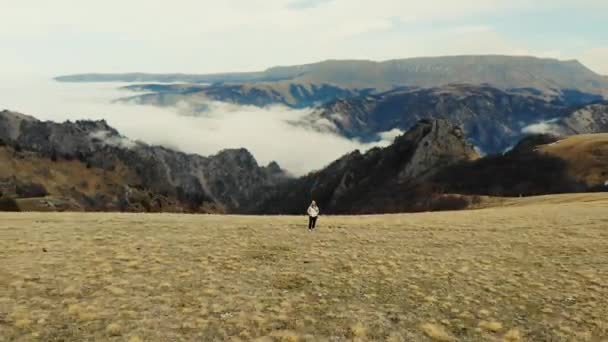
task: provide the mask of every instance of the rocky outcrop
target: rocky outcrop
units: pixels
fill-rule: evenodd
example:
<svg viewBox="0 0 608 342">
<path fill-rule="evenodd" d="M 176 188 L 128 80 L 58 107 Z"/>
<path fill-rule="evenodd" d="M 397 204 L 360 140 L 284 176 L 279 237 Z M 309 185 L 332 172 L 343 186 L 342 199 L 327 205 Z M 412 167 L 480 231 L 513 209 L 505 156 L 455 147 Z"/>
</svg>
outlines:
<svg viewBox="0 0 608 342">
<path fill-rule="evenodd" d="M 467 141 L 463 130 L 459 127 L 451 124 L 444 120 L 424 120 L 420 122 L 407 134 L 395 141 L 396 145 L 409 143 L 416 147 L 409 161 L 399 174 L 399 180 L 404 181 L 420 177 L 440 168 L 450 165 L 463 160 L 472 160 L 479 157 L 477 153 Z M 407 139 L 407 142 L 399 141 Z"/>
<path fill-rule="evenodd" d="M 123 137 L 104 121 L 83 121 L 59 123 L 39 121 L 31 117 L 16 113 L 5 111 L 0 113 L 0 138 L 4 143 L 15 149 L 35 152 L 52 160 L 77 160 L 91 167 L 112 171 L 122 168 L 126 169 L 122 181 L 123 185 L 145 189 L 162 196 L 176 198 L 193 210 L 205 204 L 222 207 L 229 211 L 237 211 L 253 200 L 259 200 L 257 192 L 260 188 L 271 186 L 283 181 L 286 175 L 275 162 L 266 167 L 259 166 L 251 154 L 246 149 L 225 150 L 213 156 L 206 157 L 179 152 L 159 146 L 152 146 Z"/>
</svg>

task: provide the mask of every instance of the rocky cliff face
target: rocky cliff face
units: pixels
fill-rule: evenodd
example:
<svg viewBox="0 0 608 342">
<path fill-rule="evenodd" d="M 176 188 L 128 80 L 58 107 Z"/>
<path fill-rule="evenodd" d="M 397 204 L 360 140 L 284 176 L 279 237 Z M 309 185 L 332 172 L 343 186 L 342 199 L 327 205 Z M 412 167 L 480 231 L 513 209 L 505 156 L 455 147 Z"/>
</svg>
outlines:
<svg viewBox="0 0 608 342">
<path fill-rule="evenodd" d="M 415 127 L 406 134 L 395 141 L 395 145 L 399 146 L 408 144 L 416 147 L 409 161 L 400 172 L 398 177 L 401 182 L 422 177 L 436 170 L 463 160 L 473 160 L 479 157 L 477 153 L 466 140 L 465 134 L 461 128 L 450 123 L 444 120 L 424 120 L 419 122 Z"/>
<path fill-rule="evenodd" d="M 566 116 L 568 105 L 561 99 L 549 98 L 542 94 L 538 94 L 530 90 L 506 91 L 486 86 L 453 85 L 440 88 L 390 91 L 385 93 L 336 101 L 322 107 L 306 120 L 312 127 L 317 122 L 331 122 L 331 129 L 344 136 L 369 140 L 377 139 L 379 133 L 395 129 L 406 130 L 421 119 L 446 119 L 464 128 L 464 132 L 473 144 L 487 153 L 499 153 L 518 142 L 523 136 L 523 128 L 536 122 Z"/>
<path fill-rule="evenodd" d="M 435 174 L 440 169 L 458 162 L 476 159 L 478 156 L 472 145 L 467 142 L 461 129 L 444 120 L 422 120 L 415 125 L 405 134 L 395 139 L 393 144 L 385 148 L 375 148 L 364 154 L 356 151 L 344 156 L 323 169 L 296 180 L 291 181 L 272 190 L 273 196 L 251 210 L 255 212 L 300 214 L 313 198 L 320 203 L 325 213 L 357 213 L 405 211 L 412 207 L 418 199 L 412 192 L 408 194 L 407 190 Z"/>
<path fill-rule="evenodd" d="M 587 105 L 575 110 L 570 114 L 560 120 L 558 124 L 563 134 L 583 134 L 608 132 L 608 103 L 600 103 Z"/>
<path fill-rule="evenodd" d="M 117 100 L 122 102 L 161 106 L 174 106 L 187 104 L 192 111 L 199 112 L 205 112 L 209 101 L 218 101 L 243 105 L 249 105 L 261 107 L 280 104 L 293 108 L 303 108 L 323 104 L 339 98 L 347 98 L 366 93 L 365 90 L 350 89 L 328 84 L 321 84 L 282 82 L 274 83 L 229 84 L 201 85 L 176 85 L 148 84 L 129 86 L 125 89 L 147 93 Z"/>
<path fill-rule="evenodd" d="M 253 200 L 254 195 L 259 188 L 277 184 L 285 179 L 285 174 L 275 162 L 266 167 L 260 167 L 250 153 L 246 149 L 225 150 L 213 156 L 205 157 L 179 152 L 158 146 L 151 146 L 130 140 L 122 136 L 104 121 L 83 121 L 59 123 L 39 121 L 31 117 L 3 110 L 0 114 L 0 139 L 6 144 L 19 150 L 31 151 L 52 159 L 70 160 L 76 159 L 93 167 L 112 171 L 119 165 L 128 169 L 132 176 L 123 182 L 166 196 L 175 198 L 195 210 L 205 203 L 224 208 L 229 211 L 237 211 L 243 206 Z"/>
</svg>

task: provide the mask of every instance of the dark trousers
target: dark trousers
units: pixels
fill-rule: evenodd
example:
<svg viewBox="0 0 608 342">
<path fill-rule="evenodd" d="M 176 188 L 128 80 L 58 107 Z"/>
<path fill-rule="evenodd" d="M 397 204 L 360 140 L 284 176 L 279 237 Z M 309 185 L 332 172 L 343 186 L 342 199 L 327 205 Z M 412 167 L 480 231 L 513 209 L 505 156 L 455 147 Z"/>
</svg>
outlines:
<svg viewBox="0 0 608 342">
<path fill-rule="evenodd" d="M 308 229 L 310 230 L 314 229 L 316 225 L 317 217 L 315 217 L 309 216 L 309 224 Z"/>
</svg>

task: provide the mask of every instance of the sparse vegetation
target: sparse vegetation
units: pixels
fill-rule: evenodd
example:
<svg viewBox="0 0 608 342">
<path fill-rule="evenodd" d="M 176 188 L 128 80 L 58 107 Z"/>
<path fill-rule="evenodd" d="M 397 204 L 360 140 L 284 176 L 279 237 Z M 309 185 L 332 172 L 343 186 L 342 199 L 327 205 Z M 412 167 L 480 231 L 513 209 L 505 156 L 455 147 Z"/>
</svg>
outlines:
<svg viewBox="0 0 608 342">
<path fill-rule="evenodd" d="M 470 211 L 373 216 L 321 217 L 318 231 L 309 233 L 303 217 L 278 217 L 151 214 L 3 213 L 0 222 L 0 341 L 244 341 L 505 341 L 601 341 L 608 338 L 608 210 L 607 194 L 580 194 L 549 197 L 513 199 L 498 203 L 504 207 Z"/>
<path fill-rule="evenodd" d="M 165 211 L 179 212 L 183 211 L 178 203 L 169 198 L 165 198 L 149 192 L 145 189 L 137 186 L 139 179 L 123 165 L 118 164 L 114 171 L 105 170 L 81 163 L 78 159 L 70 160 L 62 159 L 57 162 L 51 162 L 49 158 L 26 152 L 28 158 L 15 159 L 10 148 L 0 147 L 0 176 L 0 182 L 4 182 L 5 192 L 5 197 L 24 198 L 32 199 L 23 211 L 53 211 L 52 207 L 47 206 L 48 201 L 39 201 L 45 197 L 52 197 L 66 199 L 61 201 L 68 207 L 61 206 L 63 210 L 70 210 L 79 211 L 83 210 L 96 211 L 106 210 L 117 211 L 121 210 L 132 211 L 159 211 L 159 206 Z M 124 205 L 125 191 L 125 183 L 135 182 L 131 196 L 132 205 Z"/>
<path fill-rule="evenodd" d="M 16 212 L 20 211 L 19 207 L 15 199 L 6 197 L 0 197 L 0 211 Z"/>
<path fill-rule="evenodd" d="M 608 132 L 601 134 L 597 134 L 577 135 L 566 138 L 552 144 L 541 146 L 539 150 L 550 155 L 559 156 L 568 162 L 569 170 L 569 174 L 576 179 L 587 184 L 589 186 L 601 189 L 608 180 Z M 603 191 L 607 191 L 606 186 Z"/>
</svg>

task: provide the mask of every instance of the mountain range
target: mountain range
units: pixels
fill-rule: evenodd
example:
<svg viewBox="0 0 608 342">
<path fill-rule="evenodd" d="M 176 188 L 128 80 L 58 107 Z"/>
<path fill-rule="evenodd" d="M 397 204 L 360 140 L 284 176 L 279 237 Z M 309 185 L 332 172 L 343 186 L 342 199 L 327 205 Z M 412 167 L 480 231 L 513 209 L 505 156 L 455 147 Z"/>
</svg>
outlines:
<svg viewBox="0 0 608 342">
<path fill-rule="evenodd" d="M 98 82 L 111 81 L 144 82 L 128 86 L 128 90 L 141 93 L 115 100 L 128 103 L 169 107 L 187 104 L 191 111 L 205 113 L 211 100 L 263 107 L 280 105 L 292 108 L 308 108 L 308 114 L 291 124 L 366 142 L 376 141 L 387 132 L 403 132 L 390 146 L 365 152 L 353 151 L 323 168 L 298 178 L 292 177 L 275 162 L 262 167 L 245 148 L 225 150 L 211 156 L 189 154 L 128 139 L 103 121 L 51 122 L 8 111 L 0 112 L 0 159 L 7 167 L 0 172 L 0 190 L 4 205 L 14 208 L 61 210 L 105 210 L 297 214 L 315 197 L 327 213 L 371 213 L 465 208 L 479 200 L 479 196 L 522 196 L 563 192 L 604 190 L 608 169 L 607 161 L 608 131 L 608 78 L 594 73 L 576 61 L 507 56 L 454 56 L 449 57 L 414 58 L 381 62 L 349 60 L 335 60 L 298 66 L 276 67 L 260 72 L 199 75 L 177 74 L 83 74 L 56 77 L 60 82 Z"/>
<path fill-rule="evenodd" d="M 379 62 L 360 60 L 331 60 L 304 65 L 275 67 L 259 72 L 206 74 L 153 74 L 139 73 L 117 74 L 83 74 L 60 76 L 56 78 L 58 81 L 81 82 L 118 81 L 127 82 L 175 82 L 198 83 L 240 83 L 281 82 L 323 84 L 331 84 L 342 88 L 359 89 L 375 89 L 388 90 L 396 87 L 405 86 L 426 88 L 458 83 L 479 85 L 490 84 L 501 89 L 534 88 L 546 92 L 559 92 L 563 90 L 574 90 L 591 94 L 608 95 L 608 82 L 605 77 L 598 75 L 575 60 L 563 61 L 553 59 L 513 56 L 483 55 L 472 56 L 427 57 L 402 59 Z"/>
<path fill-rule="evenodd" d="M 251 201 L 259 200 L 256 189 L 283 181 L 287 174 L 275 163 L 261 167 L 246 149 L 225 150 L 208 157 L 184 153 L 159 146 L 153 146 L 130 140 L 122 136 L 104 121 L 82 121 L 58 123 L 38 120 L 30 116 L 3 110 L 0 114 L 0 140 L 5 147 L 4 156 L 13 156 L 4 162 L 13 167 L 4 171 L 2 193 L 17 197 L 19 185 L 27 186 L 34 179 L 39 179 L 43 187 L 56 188 L 55 196 L 66 198 L 87 210 L 165 210 L 164 205 L 169 204 L 170 210 L 187 211 L 236 211 Z M 84 180 L 91 178 L 95 181 L 82 184 L 76 183 L 71 168 L 57 167 L 65 162 L 75 163 L 76 160 L 85 167 L 79 167 L 87 176 L 78 176 Z M 30 164 L 27 168 L 23 165 L 25 161 Z M 63 176 L 53 177 L 65 172 Z"/>
<path fill-rule="evenodd" d="M 209 100 L 262 107 L 278 104 L 293 108 L 310 108 L 310 114 L 295 124 L 318 130 L 332 132 L 350 139 L 354 138 L 367 142 L 380 140 L 382 133 L 396 130 L 404 131 L 421 119 L 447 119 L 463 127 L 467 136 L 475 146 L 487 154 L 500 153 L 514 146 L 532 127 L 552 129 L 554 133 L 575 132 L 569 124 L 584 125 L 587 133 L 604 132 L 607 126 L 600 120 L 605 112 L 608 95 L 608 78 L 595 73 L 576 61 L 563 61 L 530 57 L 504 56 L 455 56 L 447 57 L 414 58 L 379 62 L 347 60 L 341 61 L 336 60 L 297 66 L 271 68 L 262 72 L 203 75 L 158 74 L 88 74 L 57 77 L 61 81 L 166 81 L 191 83 L 167 84 L 138 84 L 125 87 L 130 90 L 144 93 L 116 100 L 122 102 L 165 107 L 184 106 L 196 113 L 203 113 L 209 109 Z M 594 114 L 583 123 L 580 118 L 581 107 L 594 104 Z M 579 119 L 569 118 L 579 110 Z"/>
<path fill-rule="evenodd" d="M 322 169 L 298 178 L 291 177 L 275 163 L 261 167 L 246 149 L 226 150 L 208 158 L 129 140 L 103 121 L 51 122 L 3 110 L 0 114 L 0 161 L 4 166 L 0 172 L 0 210 L 57 210 L 232 213 L 257 214 L 300 214 L 311 199 L 316 199 L 326 213 L 376 213 L 429 210 L 463 209 L 477 202 L 479 195 L 509 196 L 604 190 L 608 174 L 608 134 L 575 135 L 568 138 L 540 135 L 528 136 L 507 154 L 481 157 L 466 137 L 463 129 L 444 119 L 423 119 L 385 148 L 375 148 L 365 153 L 355 151 L 344 156 Z"/>
<path fill-rule="evenodd" d="M 421 119 L 446 119 L 463 127 L 467 136 L 473 144 L 488 154 L 500 153 L 515 145 L 536 123 L 553 122 L 547 128 L 558 134 L 565 132 L 597 133 L 606 131 L 605 118 L 608 114 L 608 102 L 597 98 L 588 98 L 589 104 L 571 103 L 561 97 L 548 99 L 532 90 L 506 91 L 488 86 L 450 85 L 441 87 L 407 90 L 395 90 L 378 94 L 337 100 L 316 109 L 306 120 L 312 128 L 319 122 L 328 123 L 326 129 L 350 138 L 357 138 L 364 141 L 375 141 L 381 133 L 395 129 L 406 130 Z M 587 113 L 585 122 L 582 121 L 582 113 Z"/>
</svg>

